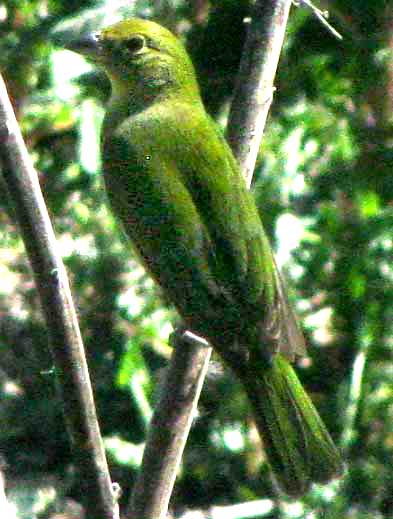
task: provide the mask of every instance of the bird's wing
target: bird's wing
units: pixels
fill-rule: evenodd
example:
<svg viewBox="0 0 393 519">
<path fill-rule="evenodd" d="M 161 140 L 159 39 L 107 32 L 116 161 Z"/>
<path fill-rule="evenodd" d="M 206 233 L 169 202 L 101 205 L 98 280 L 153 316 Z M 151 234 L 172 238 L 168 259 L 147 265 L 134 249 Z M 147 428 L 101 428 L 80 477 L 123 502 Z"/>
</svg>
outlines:
<svg viewBox="0 0 393 519">
<path fill-rule="evenodd" d="M 182 149 L 178 150 L 177 163 L 198 212 L 211 237 L 217 265 L 215 275 L 234 295 L 240 315 L 249 322 L 257 322 L 260 329 L 261 342 L 267 344 L 272 354 L 279 351 L 291 360 L 306 353 L 303 335 L 299 328 L 295 315 L 288 300 L 284 282 L 278 269 L 253 199 L 246 186 L 237 163 L 227 143 L 214 122 L 203 113 L 199 120 L 193 113 L 193 117 L 187 117 L 175 128 L 182 133 Z"/>
<path fill-rule="evenodd" d="M 279 350 L 289 357 L 299 353 L 297 325 L 286 299 L 285 292 L 275 266 L 269 243 L 263 229 L 254 203 L 246 187 L 231 151 L 212 121 L 199 108 L 194 111 L 172 103 L 168 109 L 163 102 L 159 110 L 144 113 L 121 125 L 115 133 L 104 138 L 104 170 L 108 194 L 114 208 L 150 271 L 169 296 L 177 305 L 184 317 L 199 315 L 201 320 L 225 318 L 226 322 L 240 321 L 246 329 L 251 322 L 259 325 L 261 340 L 267 346 L 266 351 L 274 353 Z"/>
</svg>

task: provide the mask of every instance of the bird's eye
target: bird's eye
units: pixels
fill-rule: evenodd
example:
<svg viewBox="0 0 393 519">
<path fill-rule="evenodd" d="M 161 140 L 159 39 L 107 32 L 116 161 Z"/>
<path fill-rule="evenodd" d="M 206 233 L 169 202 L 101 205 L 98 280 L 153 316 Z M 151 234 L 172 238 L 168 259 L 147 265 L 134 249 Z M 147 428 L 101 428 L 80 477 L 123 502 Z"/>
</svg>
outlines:
<svg viewBox="0 0 393 519">
<path fill-rule="evenodd" d="M 144 48 L 145 44 L 145 39 L 142 35 L 137 35 L 130 38 L 124 42 L 125 47 L 133 54 L 135 54 L 139 52 Z"/>
</svg>

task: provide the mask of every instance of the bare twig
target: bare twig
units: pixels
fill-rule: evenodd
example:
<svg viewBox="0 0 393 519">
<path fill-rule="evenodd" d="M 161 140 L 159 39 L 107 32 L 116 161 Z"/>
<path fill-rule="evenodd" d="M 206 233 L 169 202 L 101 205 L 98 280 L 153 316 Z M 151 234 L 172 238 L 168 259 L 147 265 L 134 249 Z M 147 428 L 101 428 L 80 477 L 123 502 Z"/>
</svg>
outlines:
<svg viewBox="0 0 393 519">
<path fill-rule="evenodd" d="M 213 506 L 207 510 L 199 510 L 193 509 L 192 511 L 188 512 L 178 518 L 179 519 L 221 519 L 225 516 L 225 519 L 232 519 L 258 517 L 272 517 L 272 513 L 274 509 L 274 502 L 270 499 L 261 499 L 259 500 L 247 501 L 242 503 L 238 503 L 233 505 Z"/>
<path fill-rule="evenodd" d="M 129 519 L 145 519 L 149 518 L 160 519 L 166 517 L 169 502 L 185 445 L 195 412 L 210 359 L 211 349 L 205 340 L 197 337 L 190 332 L 180 333 L 174 332 L 174 350 L 162 392 L 151 423 L 143 458 L 143 463 L 141 471 L 134 489 L 128 515 Z"/>
<path fill-rule="evenodd" d="M 293 4 L 298 7 L 303 5 L 310 9 L 313 14 L 327 29 L 335 38 L 339 40 L 343 40 L 342 36 L 327 20 L 329 16 L 329 11 L 325 10 L 323 11 L 317 7 L 309 0 L 293 0 Z"/>
<path fill-rule="evenodd" d="M 201 339 L 187 332 L 179 339 L 172 357 L 167 378 L 162 390 L 162 398 L 156 407 L 145 449 L 144 457 L 127 516 L 131 519 L 161 519 L 166 517 L 169 500 L 184 447 L 196 408 L 212 349 L 205 346 L 201 348 Z M 241 165 L 242 172 L 250 185 L 255 162 L 272 96 L 272 85 L 283 40 L 287 18 L 291 0 L 257 0 L 254 9 L 247 39 L 243 53 L 242 65 L 239 73 L 238 90 L 234 100 L 228 131 L 232 148 Z M 248 95 L 254 102 L 245 105 L 243 101 Z M 260 60 L 264 66 L 261 71 Z"/>
<path fill-rule="evenodd" d="M 0 75 L 0 157 L 3 173 L 10 196 L 13 201 L 16 216 L 34 274 L 49 332 L 51 353 L 53 357 L 64 407 L 65 418 L 69 428 L 78 465 L 82 476 L 82 483 L 85 487 L 87 517 L 109 519 L 116 517 L 116 506 L 113 498 L 110 478 L 96 415 L 91 386 L 82 341 L 65 269 L 58 251 L 55 237 L 40 188 L 38 178 L 26 148 L 8 96 L 4 82 Z"/>
<path fill-rule="evenodd" d="M 283 42 L 289 11 L 292 0 L 267 0 L 265 1 L 257 1 L 254 5 L 245 46 L 243 53 L 234 97 L 230 112 L 227 130 L 227 138 L 238 160 L 248 186 L 250 186 L 257 156 L 268 114 L 273 97 L 274 88 L 273 83 Z"/>
<path fill-rule="evenodd" d="M 365 321 L 360 324 L 358 332 L 358 343 L 360 347 L 353 363 L 352 371 L 350 380 L 348 400 L 348 404 L 343 422 L 344 422 L 343 431 L 341 435 L 341 447 L 343 451 L 348 451 L 353 444 L 357 439 L 356 421 L 364 392 L 364 378 L 371 342 L 368 329 L 369 325 L 367 321 L 367 310 L 363 320 Z"/>
</svg>

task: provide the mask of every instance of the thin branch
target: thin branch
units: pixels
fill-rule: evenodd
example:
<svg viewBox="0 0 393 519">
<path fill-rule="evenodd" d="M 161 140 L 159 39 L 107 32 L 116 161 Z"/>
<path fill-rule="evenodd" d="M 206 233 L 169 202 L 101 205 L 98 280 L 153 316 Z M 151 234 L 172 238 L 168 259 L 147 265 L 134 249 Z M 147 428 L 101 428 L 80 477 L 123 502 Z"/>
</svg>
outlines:
<svg viewBox="0 0 393 519">
<path fill-rule="evenodd" d="M 274 501 L 270 499 L 262 499 L 258 500 L 248 501 L 231 505 L 213 506 L 207 510 L 201 510 L 193 509 L 191 513 L 187 511 L 177 519 L 186 519 L 192 517 L 192 519 L 221 519 L 225 516 L 225 519 L 232 519 L 258 517 L 273 517 L 272 513 L 275 505 Z"/>
<path fill-rule="evenodd" d="M 227 138 L 240 165 L 248 186 L 250 187 L 257 156 L 268 114 L 273 98 L 274 88 L 273 83 L 284 38 L 291 0 L 259 0 L 254 5 L 240 67 L 235 93 L 230 112 L 227 130 Z"/>
<path fill-rule="evenodd" d="M 343 451 L 348 451 L 357 439 L 356 421 L 359 411 L 362 399 L 364 398 L 364 380 L 365 370 L 367 363 L 369 350 L 372 343 L 370 339 L 370 326 L 368 321 L 367 310 L 363 320 L 360 324 L 358 331 L 358 340 L 359 348 L 353 364 L 349 388 L 348 403 L 343 421 L 344 423 L 340 444 Z"/>
<path fill-rule="evenodd" d="M 87 518 L 115 519 L 117 506 L 113 498 L 111 482 L 97 420 L 92 391 L 82 341 L 65 269 L 59 254 L 54 233 L 40 188 L 38 178 L 26 148 L 8 96 L 4 82 L 0 75 L 0 157 L 3 173 L 33 271 L 49 333 L 51 351 L 55 367 L 66 420 L 72 440 L 75 456 L 82 478 L 82 483 L 85 487 Z"/>
<path fill-rule="evenodd" d="M 157 405 L 150 427 L 143 458 L 142 467 L 135 486 L 129 508 L 128 519 L 145 519 L 150 518 L 161 519 L 166 517 L 169 501 L 193 418 L 196 413 L 197 405 L 207 371 L 210 357 L 211 349 L 206 341 L 189 332 L 181 333 L 176 332 L 173 336 L 174 350 L 166 377 L 160 400 Z"/>
<path fill-rule="evenodd" d="M 201 339 L 187 331 L 177 342 L 171 360 L 167 379 L 162 388 L 162 398 L 156 407 L 146 445 L 142 464 L 127 515 L 128 519 L 162 519 L 166 516 L 170 497 L 185 444 L 196 409 L 212 349 L 206 346 L 201 347 Z M 242 171 L 250 186 L 256 157 L 260 144 L 268 111 L 272 100 L 272 85 L 283 40 L 291 0 L 283 1 L 257 0 L 253 12 L 247 40 L 244 48 L 237 93 L 233 102 L 228 131 L 232 148 L 239 161 Z M 254 101 L 250 103 L 243 103 L 248 97 Z"/>
<path fill-rule="evenodd" d="M 339 40 L 343 40 L 343 36 L 328 22 L 329 14 L 328 10 L 322 10 L 317 7 L 309 0 L 293 0 L 293 4 L 298 7 L 304 6 L 310 9 L 312 13 L 322 24 L 335 38 Z"/>
</svg>

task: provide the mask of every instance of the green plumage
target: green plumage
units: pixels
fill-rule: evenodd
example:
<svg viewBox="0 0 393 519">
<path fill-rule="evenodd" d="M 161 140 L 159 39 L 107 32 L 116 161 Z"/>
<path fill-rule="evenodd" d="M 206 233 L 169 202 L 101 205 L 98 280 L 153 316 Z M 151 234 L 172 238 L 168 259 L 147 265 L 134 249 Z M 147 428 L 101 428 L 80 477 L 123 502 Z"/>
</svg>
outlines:
<svg viewBox="0 0 393 519">
<path fill-rule="evenodd" d="M 96 38 L 74 44 L 72 48 L 86 55 L 103 66 L 112 82 L 112 95 L 104 122 L 102 142 L 104 178 L 110 202 L 147 269 L 175 305 L 188 327 L 194 332 L 208 339 L 242 381 L 254 410 L 256 422 L 275 476 L 284 491 L 293 496 L 304 494 L 312 482 L 325 482 L 341 473 L 342 467 L 340 456 L 322 422 L 288 362 L 305 353 L 303 338 L 290 307 L 254 202 L 246 187 L 232 153 L 217 127 L 206 113 L 201 101 L 193 67 L 183 46 L 170 32 L 153 22 L 131 19 L 105 29 Z"/>
</svg>

